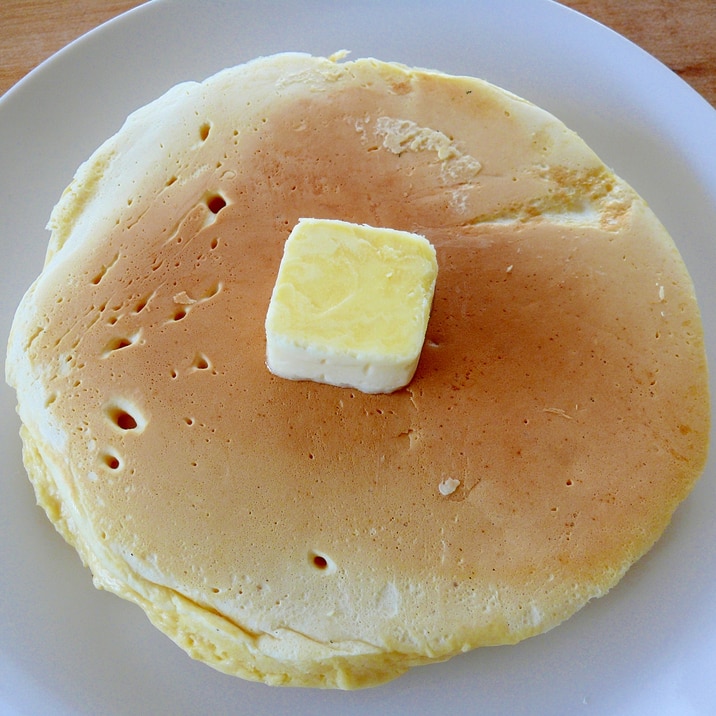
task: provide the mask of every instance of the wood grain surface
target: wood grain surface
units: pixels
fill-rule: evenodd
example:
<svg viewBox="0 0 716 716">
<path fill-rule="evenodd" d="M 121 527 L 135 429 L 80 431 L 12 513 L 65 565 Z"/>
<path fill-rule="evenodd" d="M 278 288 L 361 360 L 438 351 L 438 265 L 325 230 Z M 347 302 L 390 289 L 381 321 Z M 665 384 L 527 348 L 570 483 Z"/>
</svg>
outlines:
<svg viewBox="0 0 716 716">
<path fill-rule="evenodd" d="M 575 9 L 620 33 L 666 64 L 716 107 L 716 0 L 562 0 L 563 4 Z M 139 0 L 0 0 L 0 95 L 46 58 L 89 30 L 125 11 L 143 3 Z"/>
</svg>

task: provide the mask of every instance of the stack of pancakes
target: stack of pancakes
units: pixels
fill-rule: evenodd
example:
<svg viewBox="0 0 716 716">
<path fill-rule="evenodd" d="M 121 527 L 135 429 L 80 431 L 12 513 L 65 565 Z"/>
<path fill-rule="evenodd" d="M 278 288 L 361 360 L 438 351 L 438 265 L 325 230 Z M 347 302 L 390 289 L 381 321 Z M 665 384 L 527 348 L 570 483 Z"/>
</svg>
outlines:
<svg viewBox="0 0 716 716">
<path fill-rule="evenodd" d="M 46 265 L 17 310 L 8 351 L 7 378 L 17 391 L 26 465 L 41 506 L 93 572 L 95 584 L 141 605 L 153 623 L 192 655 L 225 672 L 274 684 L 353 688 L 378 684 L 417 666 L 480 646 L 515 642 L 558 625 L 592 598 L 604 594 L 658 538 L 704 467 L 709 423 L 707 368 L 699 313 L 690 277 L 672 240 L 643 200 L 561 122 L 528 102 L 483 81 L 366 59 L 282 54 L 226 70 L 200 83 L 183 83 L 136 113 L 82 165 L 52 214 Z M 433 306 L 418 370 L 409 386 L 388 395 L 278 378 L 266 369 L 264 321 L 286 238 L 300 217 L 329 218 L 420 233 L 436 247 L 439 269 Z"/>
</svg>

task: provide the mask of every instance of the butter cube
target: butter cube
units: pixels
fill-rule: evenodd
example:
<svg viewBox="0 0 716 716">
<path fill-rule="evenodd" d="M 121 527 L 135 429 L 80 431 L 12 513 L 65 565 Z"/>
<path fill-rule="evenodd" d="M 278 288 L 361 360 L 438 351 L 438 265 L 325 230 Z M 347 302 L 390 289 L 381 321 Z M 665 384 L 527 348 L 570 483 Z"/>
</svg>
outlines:
<svg viewBox="0 0 716 716">
<path fill-rule="evenodd" d="M 366 393 L 389 393 L 407 385 L 414 376 L 424 341 L 437 277 L 436 250 L 425 237 L 404 231 L 360 225 L 337 220 L 301 219 L 288 237 L 266 317 L 267 367 L 274 375 L 294 380 L 308 380 L 357 389 Z"/>
</svg>

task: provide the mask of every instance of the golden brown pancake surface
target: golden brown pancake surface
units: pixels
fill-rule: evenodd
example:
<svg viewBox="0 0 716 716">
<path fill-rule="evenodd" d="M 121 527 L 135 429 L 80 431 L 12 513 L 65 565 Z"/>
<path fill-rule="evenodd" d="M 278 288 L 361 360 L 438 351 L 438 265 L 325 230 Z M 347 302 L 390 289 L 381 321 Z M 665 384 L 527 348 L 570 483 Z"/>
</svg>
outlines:
<svg viewBox="0 0 716 716">
<path fill-rule="evenodd" d="M 224 671 L 267 683 L 352 688 L 384 682 L 414 666 L 483 645 L 512 643 L 549 629 L 613 586 L 629 566 L 654 543 L 704 467 L 709 421 L 707 372 L 700 318 L 690 278 L 672 240 L 641 198 L 609 170 L 578 137 L 547 112 L 488 83 L 371 60 L 343 61 L 285 53 L 224 71 L 200 84 L 185 83 L 137 113 L 83 165 L 53 213 L 47 264 L 18 309 L 8 350 L 8 381 L 17 389 L 27 464 L 40 504 L 93 571 L 96 584 L 140 604 L 155 624 L 193 655 Z M 426 342 L 415 378 L 406 388 L 388 396 L 274 377 L 265 367 L 264 320 L 285 240 L 299 217 L 335 218 L 422 233 L 437 247 L 439 273 Z"/>
</svg>

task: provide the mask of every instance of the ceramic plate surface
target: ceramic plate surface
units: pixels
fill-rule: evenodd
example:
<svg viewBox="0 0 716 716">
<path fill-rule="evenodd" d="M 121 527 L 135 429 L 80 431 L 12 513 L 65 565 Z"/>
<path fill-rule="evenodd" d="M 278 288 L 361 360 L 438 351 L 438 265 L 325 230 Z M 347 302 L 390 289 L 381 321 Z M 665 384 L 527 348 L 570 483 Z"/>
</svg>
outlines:
<svg viewBox="0 0 716 716">
<path fill-rule="evenodd" d="M 50 211 L 79 164 L 105 139 L 119 129 L 126 115 L 184 79 L 201 79 L 225 67 L 277 51 L 296 50 L 326 55 L 345 48 L 353 54 L 482 77 L 542 105 L 579 133 L 601 157 L 644 196 L 673 235 L 692 274 L 702 307 L 710 356 L 716 357 L 716 111 L 668 69 L 620 36 L 550 0 L 345 1 L 155 1 L 96 29 L 46 62 L 0 99 L 0 240 L 3 355 L 13 310 L 41 267 L 49 234 L 44 229 Z M 192 660 L 151 625 L 139 608 L 93 588 L 90 575 L 37 507 L 22 465 L 14 393 L 0 385 L 2 471 L 0 502 L 1 521 L 0 706 L 1 714 L 214 714 L 330 715 L 375 714 L 587 715 L 712 714 L 716 703 L 716 472 L 713 459 L 691 496 L 679 509 L 664 537 L 607 596 L 590 604 L 562 626 L 515 646 L 480 649 L 439 665 L 419 668 L 387 686 L 353 693 L 271 688 L 226 676 Z"/>
</svg>

